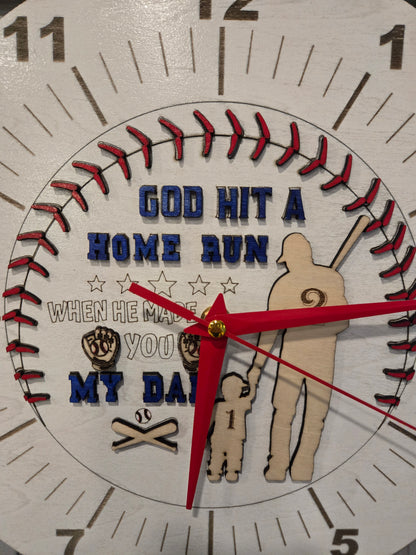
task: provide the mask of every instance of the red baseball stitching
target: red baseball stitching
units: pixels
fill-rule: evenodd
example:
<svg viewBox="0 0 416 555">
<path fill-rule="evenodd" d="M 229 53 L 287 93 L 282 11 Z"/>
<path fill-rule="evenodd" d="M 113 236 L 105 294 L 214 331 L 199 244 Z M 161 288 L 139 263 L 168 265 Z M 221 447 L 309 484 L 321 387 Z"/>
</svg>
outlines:
<svg viewBox="0 0 416 555">
<path fill-rule="evenodd" d="M 305 175 L 321 167 L 324 168 L 327 160 L 328 142 L 326 136 L 320 136 L 319 140 L 319 144 L 318 151 L 316 158 L 312 160 L 302 168 L 298 171 L 300 175 Z"/>
<path fill-rule="evenodd" d="M 409 288 L 404 288 L 394 293 L 388 294 L 386 295 L 386 299 L 389 300 L 413 300 L 416 296 L 416 278 Z"/>
<path fill-rule="evenodd" d="M 415 325 L 416 325 L 416 312 L 412 314 L 414 315 L 408 316 L 403 316 L 389 321 L 389 325 L 392 327 L 409 327 Z"/>
<path fill-rule="evenodd" d="M 25 371 L 24 369 L 20 368 L 14 373 L 15 380 L 20 380 L 39 379 L 43 377 L 44 377 L 44 372 L 35 370 L 29 370 Z"/>
<path fill-rule="evenodd" d="M 64 217 L 62 213 L 62 207 L 54 204 L 48 204 L 33 204 L 31 207 L 32 209 L 40 211 L 45 211 L 52 214 L 54 219 L 58 222 L 63 232 L 68 232 L 70 228 L 68 223 Z"/>
<path fill-rule="evenodd" d="M 27 300 L 35 304 L 40 305 L 42 301 L 39 297 L 27 291 L 24 286 L 15 286 L 8 289 L 3 292 L 3 297 L 18 296 L 23 300 Z"/>
<path fill-rule="evenodd" d="M 26 266 L 30 269 L 38 273 L 44 277 L 48 277 L 49 273 L 46 268 L 45 268 L 40 264 L 34 261 L 32 256 L 22 256 L 11 261 L 8 266 L 8 269 L 17 268 L 17 267 Z"/>
<path fill-rule="evenodd" d="M 233 133 L 230 140 L 230 146 L 227 155 L 229 159 L 233 158 L 237 153 L 243 137 L 244 137 L 244 131 L 239 121 L 233 112 L 230 109 L 226 110 L 226 115 L 233 129 Z"/>
<path fill-rule="evenodd" d="M 24 395 L 24 399 L 29 403 L 36 403 L 42 401 L 46 401 L 50 399 L 50 395 L 46 393 L 30 394 L 32 393 L 26 392 Z"/>
<path fill-rule="evenodd" d="M 358 198 L 352 203 L 343 207 L 343 210 L 348 211 L 352 211 L 357 209 L 363 206 L 368 207 L 372 204 L 376 197 L 381 183 L 381 178 L 374 178 L 366 195 Z"/>
<path fill-rule="evenodd" d="M 263 117 L 259 111 L 255 115 L 261 136 L 259 137 L 257 145 L 251 156 L 251 160 L 256 160 L 260 157 L 263 152 L 265 148 L 270 142 L 270 132 L 268 127 Z"/>
<path fill-rule="evenodd" d="M 348 185 L 352 167 L 352 155 L 348 154 L 346 157 L 344 167 L 341 173 L 333 177 L 328 183 L 321 185 L 322 190 L 329 190 L 340 185 Z"/>
<path fill-rule="evenodd" d="M 138 139 L 142 146 L 142 150 L 145 161 L 145 167 L 148 169 L 152 167 L 152 143 L 151 139 L 135 128 L 131 126 L 127 126 L 126 128 L 129 133 L 133 136 Z"/>
<path fill-rule="evenodd" d="M 390 199 L 386 203 L 385 208 L 380 218 L 376 219 L 367 227 L 366 232 L 369 232 L 380 228 L 384 228 L 390 223 L 393 213 L 395 206 L 395 202 Z"/>
<path fill-rule="evenodd" d="M 109 191 L 108 186 L 105 179 L 103 175 L 103 169 L 97 165 L 79 161 L 73 161 L 72 166 L 86 171 L 90 173 L 100 188 L 102 193 L 106 195 Z"/>
<path fill-rule="evenodd" d="M 161 125 L 165 127 L 170 131 L 174 138 L 175 152 L 175 158 L 177 161 L 182 160 L 183 156 L 183 147 L 184 135 L 182 130 L 178 127 L 168 120 L 162 117 L 158 120 Z"/>
<path fill-rule="evenodd" d="M 387 270 L 379 273 L 380 277 L 384 278 L 388 278 L 407 271 L 412 263 L 416 253 L 416 247 L 408 246 L 404 257 L 402 262 L 396 264 Z"/>
<path fill-rule="evenodd" d="M 277 166 L 282 166 L 288 162 L 294 155 L 300 153 L 300 140 L 298 127 L 295 121 L 290 124 L 291 136 L 291 145 L 287 147 L 285 152 L 276 162 Z"/>
<path fill-rule="evenodd" d="M 204 143 L 203 147 L 202 154 L 205 158 L 210 155 L 213 138 L 215 134 L 215 131 L 213 126 L 203 114 L 196 109 L 193 113 L 198 122 L 200 123 L 204 130 Z"/>
<path fill-rule="evenodd" d="M 39 352 L 39 349 L 35 346 L 23 343 L 18 339 L 16 339 L 10 342 L 9 342 L 6 348 L 6 352 L 10 352 L 15 351 L 18 353 L 27 353 L 34 354 Z"/>
<path fill-rule="evenodd" d="M 84 212 L 88 210 L 88 207 L 86 202 L 80 191 L 81 191 L 81 187 L 76 183 L 60 181 L 52 181 L 50 185 L 53 187 L 63 189 L 71 192 L 72 197 L 80 206 Z"/>
<path fill-rule="evenodd" d="M 37 326 L 38 324 L 37 320 L 34 319 L 29 316 L 22 314 L 20 309 L 16 309 L 11 311 L 10 311 L 3 315 L 2 318 L 3 321 L 7 321 L 12 320 L 16 322 L 26 324 L 32 326 Z"/>
<path fill-rule="evenodd" d="M 98 147 L 114 155 L 115 156 L 120 167 L 126 180 L 129 180 L 131 177 L 131 172 L 129 164 L 128 165 L 127 155 L 125 151 L 108 143 L 101 142 L 98 142 Z"/>
<path fill-rule="evenodd" d="M 56 256 L 58 252 L 56 248 L 46 237 L 46 232 L 42 231 L 34 231 L 18 234 L 17 239 L 19 241 L 35 240 L 41 246 L 47 250 L 47 251 Z"/>
<path fill-rule="evenodd" d="M 407 227 L 404 223 L 400 222 L 397 227 L 394 237 L 390 240 L 385 241 L 384 243 L 369 250 L 373 254 L 381 254 L 391 250 L 395 251 L 399 249 L 402 244 L 407 228 Z"/>
</svg>

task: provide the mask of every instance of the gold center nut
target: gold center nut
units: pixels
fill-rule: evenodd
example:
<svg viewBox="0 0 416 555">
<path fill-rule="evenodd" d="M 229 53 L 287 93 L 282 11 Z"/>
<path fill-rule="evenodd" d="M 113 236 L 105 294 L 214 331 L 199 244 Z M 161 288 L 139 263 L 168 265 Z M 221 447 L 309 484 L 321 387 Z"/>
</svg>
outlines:
<svg viewBox="0 0 416 555">
<path fill-rule="evenodd" d="M 224 323 L 220 320 L 213 320 L 209 323 L 208 328 L 208 332 L 212 338 L 221 338 L 225 336 L 226 331 L 226 327 Z"/>
</svg>

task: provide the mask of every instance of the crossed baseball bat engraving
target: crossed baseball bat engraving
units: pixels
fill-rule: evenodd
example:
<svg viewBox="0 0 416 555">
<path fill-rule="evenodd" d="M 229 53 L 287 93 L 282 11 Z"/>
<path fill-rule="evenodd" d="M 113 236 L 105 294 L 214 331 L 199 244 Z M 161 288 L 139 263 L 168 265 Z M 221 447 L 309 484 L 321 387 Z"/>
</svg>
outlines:
<svg viewBox="0 0 416 555">
<path fill-rule="evenodd" d="M 172 418 L 158 423 L 146 429 L 131 423 L 121 418 L 115 418 L 111 426 L 112 430 L 127 437 L 112 443 L 112 449 L 113 451 L 146 443 L 167 449 L 177 453 L 177 443 L 169 440 L 164 437 L 178 432 L 178 423 L 176 419 Z"/>
</svg>

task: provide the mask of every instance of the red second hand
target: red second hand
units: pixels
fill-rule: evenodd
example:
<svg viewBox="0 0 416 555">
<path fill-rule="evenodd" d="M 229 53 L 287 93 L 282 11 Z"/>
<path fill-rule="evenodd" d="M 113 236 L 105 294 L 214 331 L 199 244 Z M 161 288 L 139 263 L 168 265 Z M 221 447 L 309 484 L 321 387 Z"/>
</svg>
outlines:
<svg viewBox="0 0 416 555">
<path fill-rule="evenodd" d="M 340 388 L 296 366 L 266 351 L 261 348 L 250 343 L 232 333 L 227 331 L 226 336 L 230 339 L 237 342 L 246 347 L 266 356 L 271 359 L 290 368 L 299 373 L 351 399 L 383 415 L 388 418 L 400 423 L 409 428 L 416 431 L 416 427 L 389 413 Z"/>
</svg>

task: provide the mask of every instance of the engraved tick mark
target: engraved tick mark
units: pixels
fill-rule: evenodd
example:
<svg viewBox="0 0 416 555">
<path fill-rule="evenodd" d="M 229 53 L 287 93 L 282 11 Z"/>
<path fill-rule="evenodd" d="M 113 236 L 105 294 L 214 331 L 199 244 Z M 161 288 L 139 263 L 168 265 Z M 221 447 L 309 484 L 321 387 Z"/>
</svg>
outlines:
<svg viewBox="0 0 416 555">
<path fill-rule="evenodd" d="M 218 95 L 224 95 L 224 83 L 225 61 L 225 27 L 220 27 L 219 32 L 219 44 L 218 67 Z"/>
<path fill-rule="evenodd" d="M 377 110 L 367 123 L 366 125 L 369 126 L 372 122 L 385 106 L 390 99 L 393 95 L 393 93 L 390 93 Z"/>
<path fill-rule="evenodd" d="M 116 93 L 118 93 L 118 91 L 112 76 L 110 72 L 107 64 L 101 52 L 99 52 L 99 55 L 102 63 L 104 67 L 106 73 L 115 92 Z"/>
<path fill-rule="evenodd" d="M 22 147 L 29 153 L 33 156 L 35 156 L 35 153 L 28 147 L 15 135 L 7 128 L 3 126 L 3 130 L 11 137 Z"/>
<path fill-rule="evenodd" d="M 35 115 L 33 111 L 25 104 L 23 104 L 23 105 L 26 110 L 33 118 L 46 133 L 51 137 L 53 137 L 53 135 L 43 122 L 39 119 L 39 117 Z"/>
<path fill-rule="evenodd" d="M 278 525 L 279 530 L 284 546 L 288 545 L 287 544 L 286 541 L 281 525 L 278 517 L 276 517 L 277 527 Z"/>
<path fill-rule="evenodd" d="M 23 483 L 26 484 L 27 484 L 36 477 L 45 469 L 51 464 L 49 462 L 44 465 L 32 475 Z"/>
<path fill-rule="evenodd" d="M 9 465 L 13 463 L 17 460 L 23 456 L 31 450 L 33 449 L 33 446 L 31 446 L 18 455 L 16 456 L 5 464 Z"/>
<path fill-rule="evenodd" d="M 160 552 L 164 551 L 163 550 L 164 545 L 167 533 L 168 527 L 168 523 L 166 523 L 163 536 L 162 539 L 161 547 L 160 548 Z"/>
<path fill-rule="evenodd" d="M 65 477 L 48 495 L 44 498 L 44 501 L 48 500 L 65 482 L 67 479 L 67 477 Z"/>
<path fill-rule="evenodd" d="M 128 40 L 128 43 L 130 51 L 133 61 L 139 80 L 142 85 L 143 83 L 143 82 L 140 71 L 136 56 L 132 46 L 132 44 L 130 40 Z"/>
<path fill-rule="evenodd" d="M 141 538 L 143 531 L 145 525 L 147 520 L 147 517 L 145 518 L 144 519 L 141 527 L 136 541 L 135 546 L 137 546 Z"/>
<path fill-rule="evenodd" d="M 416 150 L 414 151 L 404 159 L 403 159 L 402 163 L 405 163 L 416 154 Z"/>
<path fill-rule="evenodd" d="M 327 512 L 323 506 L 320 500 L 315 491 L 311 486 L 308 490 L 314 502 L 321 514 L 326 523 L 330 529 L 334 527 L 334 526 Z"/>
<path fill-rule="evenodd" d="M 326 87 L 322 96 L 325 97 L 335 77 L 336 73 L 337 73 L 342 62 L 343 58 L 341 57 L 338 62 L 332 75 Z"/>
<path fill-rule="evenodd" d="M 406 119 L 392 135 L 386 140 L 386 144 L 387 144 L 404 128 L 412 119 L 415 115 L 415 113 L 413 113 Z"/>
<path fill-rule="evenodd" d="M 298 87 L 300 87 L 302 83 L 311 59 L 314 48 L 314 45 L 312 45 L 309 52 L 308 56 L 303 69 L 300 79 L 298 83 Z"/>
<path fill-rule="evenodd" d="M 357 479 L 355 479 L 356 482 L 370 498 L 375 502 L 376 502 L 376 499 L 362 483 Z"/>
<path fill-rule="evenodd" d="M 246 74 L 248 74 L 249 73 L 250 65 L 252 50 L 253 38 L 254 32 L 253 30 L 251 31 L 250 40 L 248 54 L 246 68 Z"/>
<path fill-rule="evenodd" d="M 161 32 L 159 32 L 159 39 L 161 50 L 162 57 L 164 65 L 166 76 L 169 77 L 169 73 L 166 56 Z"/>
<path fill-rule="evenodd" d="M 343 109 L 341 113 L 333 126 L 333 130 L 337 130 L 340 126 L 349 112 L 367 83 L 371 76 L 370 74 L 366 72 Z"/>
<path fill-rule="evenodd" d="M 106 493 L 103 499 L 97 508 L 87 525 L 87 528 L 92 528 L 92 527 L 98 518 L 104 508 L 108 502 L 113 493 L 115 488 L 114 487 L 110 487 Z"/>
<path fill-rule="evenodd" d="M 192 27 L 191 26 L 190 31 L 190 45 L 191 49 L 192 67 L 193 73 L 196 73 L 195 53 L 194 47 L 193 32 Z"/>
<path fill-rule="evenodd" d="M 3 167 L 16 176 L 19 176 L 19 174 L 14 170 L 8 166 L 4 163 L 0 161 L 0 166 L 2 166 Z"/>
<path fill-rule="evenodd" d="M 309 531 L 301 514 L 299 510 L 298 509 L 297 513 L 305 531 L 309 539 L 311 537 Z"/>
<path fill-rule="evenodd" d="M 401 455 L 391 448 L 389 448 L 389 451 L 404 462 L 406 463 L 413 468 L 415 468 L 415 465 L 409 461 Z"/>
<path fill-rule="evenodd" d="M 68 515 L 73 509 L 83 496 L 85 493 L 85 489 L 77 498 L 69 508 L 65 514 L 66 515 Z"/>
<path fill-rule="evenodd" d="M 75 65 L 71 69 L 80 87 L 102 125 L 107 125 L 107 121 L 103 113 L 99 107 L 96 101 L 84 79 Z"/>
<path fill-rule="evenodd" d="M 0 437 L 0 442 L 7 439 L 11 437 L 17 433 L 23 430 L 27 427 L 35 423 L 37 419 L 33 418 L 31 420 L 27 421 L 20 425 L 12 429 L 1 436 Z"/>
<path fill-rule="evenodd" d="M 282 51 L 285 38 L 285 36 L 282 36 L 278 53 L 276 61 L 272 78 L 275 79 Z"/>
<path fill-rule="evenodd" d="M 355 516 L 355 514 L 348 503 L 347 502 L 343 496 L 338 490 L 336 493 L 352 515 L 353 516 Z"/>
<path fill-rule="evenodd" d="M 111 540 L 112 539 L 114 538 L 121 523 L 125 515 L 126 511 L 124 510 L 119 519 L 111 536 Z"/>
<path fill-rule="evenodd" d="M 58 103 L 64 111 L 70 120 L 74 120 L 72 116 L 63 103 L 56 93 L 48 83 L 47 86 L 47 87 Z"/>
<path fill-rule="evenodd" d="M 20 210 L 25 210 L 25 206 L 20 203 L 16 200 L 10 197 L 4 193 L 0 192 L 0 199 L 1 199 L 6 202 L 19 209 Z"/>
<path fill-rule="evenodd" d="M 393 485 L 396 486 L 397 484 L 384 472 L 380 469 L 377 465 L 373 464 L 373 467 L 383 476 Z"/>
</svg>

